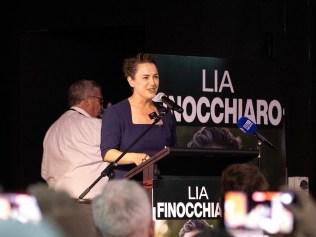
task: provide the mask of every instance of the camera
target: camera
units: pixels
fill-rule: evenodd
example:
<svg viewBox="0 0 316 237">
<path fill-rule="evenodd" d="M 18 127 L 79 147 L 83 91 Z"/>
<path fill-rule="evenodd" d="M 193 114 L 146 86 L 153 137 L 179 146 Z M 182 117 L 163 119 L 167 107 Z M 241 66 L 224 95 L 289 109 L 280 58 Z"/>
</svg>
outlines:
<svg viewBox="0 0 316 237">
<path fill-rule="evenodd" d="M 30 223 L 28 222 L 36 223 L 41 221 L 42 217 L 40 209 L 38 206 L 36 198 L 32 195 L 19 193 L 5 193 L 0 195 L 0 220 L 15 220 L 22 223 Z"/>
<path fill-rule="evenodd" d="M 270 234 L 287 234 L 292 233 L 294 226 L 294 219 L 293 215 L 285 206 L 295 202 L 295 197 L 293 193 L 289 192 L 277 192 L 273 191 L 257 192 L 248 193 L 235 191 L 225 192 L 224 201 L 224 223 L 226 228 L 232 232 L 237 231 L 259 231 Z"/>
</svg>

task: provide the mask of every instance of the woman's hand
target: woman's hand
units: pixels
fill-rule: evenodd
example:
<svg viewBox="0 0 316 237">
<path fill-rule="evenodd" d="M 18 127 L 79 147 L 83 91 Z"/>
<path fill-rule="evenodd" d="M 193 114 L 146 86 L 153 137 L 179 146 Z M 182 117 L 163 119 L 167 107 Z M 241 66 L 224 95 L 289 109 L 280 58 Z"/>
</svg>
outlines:
<svg viewBox="0 0 316 237">
<path fill-rule="evenodd" d="M 140 165 L 141 164 L 147 160 L 150 159 L 150 156 L 145 153 L 135 153 L 135 157 L 134 162 L 136 165 Z"/>
</svg>

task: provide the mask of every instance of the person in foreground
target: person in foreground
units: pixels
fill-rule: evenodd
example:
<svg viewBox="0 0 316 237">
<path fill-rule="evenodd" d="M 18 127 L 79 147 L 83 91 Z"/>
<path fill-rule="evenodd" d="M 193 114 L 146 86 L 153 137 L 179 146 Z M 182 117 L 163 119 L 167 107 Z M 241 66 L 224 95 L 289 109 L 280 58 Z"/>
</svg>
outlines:
<svg viewBox="0 0 316 237">
<path fill-rule="evenodd" d="M 69 88 L 68 101 L 70 108 L 56 121 L 51 126 L 46 133 L 43 144 L 43 154 L 41 174 L 51 188 L 67 191 L 73 198 L 77 198 L 97 177 L 107 165 L 102 159 L 99 147 L 100 145 L 101 119 L 99 119 L 103 109 L 103 99 L 100 85 L 94 81 L 88 80 L 80 80 L 73 83 Z M 86 198 L 91 198 L 100 193 L 108 179 L 102 179 L 86 196 Z"/>
<path fill-rule="evenodd" d="M 244 192 L 249 193 L 256 191 L 265 191 L 269 190 L 269 183 L 264 175 L 256 165 L 249 163 L 242 163 L 240 164 L 233 164 L 226 167 L 223 171 L 221 177 L 220 184 L 220 202 L 222 213 L 222 217 L 220 220 L 220 225 L 222 228 L 224 224 L 223 221 L 224 199 L 225 192 L 229 191 L 240 191 Z"/>
<path fill-rule="evenodd" d="M 158 103 L 154 103 L 152 99 L 155 97 L 159 87 L 159 74 L 154 60 L 151 55 L 139 53 L 136 57 L 125 59 L 123 67 L 125 76 L 132 90 L 132 95 L 128 98 L 106 109 L 102 117 L 101 144 L 101 153 L 105 161 L 114 162 L 139 136 L 154 122 L 148 115 L 154 112 L 158 114 L 166 112 L 162 119 L 145 134 L 126 154 L 119 162 L 120 166 L 116 169 L 116 175 L 119 179 L 131 168 L 130 164 L 138 165 L 149 158 L 157 152 L 167 146 L 173 146 L 175 143 L 175 121 L 172 113 L 166 110 L 163 106 Z"/>
<path fill-rule="evenodd" d="M 249 163 L 243 163 L 241 164 L 234 164 L 230 165 L 223 170 L 221 177 L 221 193 L 223 196 L 226 191 L 241 191 L 246 192 L 263 191 L 267 191 L 269 188 L 269 183 L 264 175 L 256 165 Z"/>
<path fill-rule="evenodd" d="M 63 234 L 56 226 L 45 220 L 44 220 L 39 223 L 22 223 L 17 221 L 11 220 L 1 220 L 0 223 L 0 236 L 3 237 L 21 237 L 19 236 L 28 237 L 68 237 L 63 235 Z"/>
<path fill-rule="evenodd" d="M 291 190 L 286 189 L 281 191 L 291 191 L 295 193 L 296 198 L 296 202 L 286 207 L 293 213 L 296 225 L 296 230 L 295 232 L 296 236 L 312 237 L 316 237 L 316 227 L 315 223 L 316 215 L 316 203 L 314 199 L 305 192 L 302 191 L 292 190 Z"/>
<path fill-rule="evenodd" d="M 51 222 L 64 234 L 64 237 L 100 237 L 100 235 L 96 228 L 92 217 L 92 213 L 91 206 L 86 204 L 81 204 L 74 201 L 67 192 L 54 190 L 50 188 L 45 184 L 39 183 L 30 185 L 27 189 L 28 193 L 36 197 L 37 202 L 41 211 L 43 218 Z M 86 210 L 89 210 L 88 214 Z"/>
<path fill-rule="evenodd" d="M 149 237 L 154 236 L 154 227 L 152 219 L 151 206 L 148 196 L 143 187 L 136 182 L 131 180 L 120 179 L 122 180 L 113 180 L 108 182 L 102 193 L 92 200 L 92 209 L 94 221 L 96 225 L 103 237 Z"/>
</svg>

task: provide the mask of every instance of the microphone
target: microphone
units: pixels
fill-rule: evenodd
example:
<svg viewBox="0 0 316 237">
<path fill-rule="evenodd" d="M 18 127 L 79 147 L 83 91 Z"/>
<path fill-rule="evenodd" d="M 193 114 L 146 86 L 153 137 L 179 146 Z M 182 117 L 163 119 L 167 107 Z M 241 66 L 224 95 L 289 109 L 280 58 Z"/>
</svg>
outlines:
<svg viewBox="0 0 316 237">
<path fill-rule="evenodd" d="M 278 150 L 271 142 L 262 135 L 261 134 L 257 132 L 257 125 L 249 119 L 246 117 L 240 117 L 237 123 L 237 127 L 242 131 L 247 134 L 251 135 L 255 135 L 258 139 L 264 143 L 265 143 L 269 146 L 275 150 Z"/>
<path fill-rule="evenodd" d="M 165 104 L 166 104 L 169 109 L 174 110 L 180 113 L 184 112 L 183 111 L 183 108 L 178 105 L 173 101 L 168 98 L 163 92 L 161 92 L 157 94 L 152 100 L 155 102 L 161 102 Z"/>
</svg>

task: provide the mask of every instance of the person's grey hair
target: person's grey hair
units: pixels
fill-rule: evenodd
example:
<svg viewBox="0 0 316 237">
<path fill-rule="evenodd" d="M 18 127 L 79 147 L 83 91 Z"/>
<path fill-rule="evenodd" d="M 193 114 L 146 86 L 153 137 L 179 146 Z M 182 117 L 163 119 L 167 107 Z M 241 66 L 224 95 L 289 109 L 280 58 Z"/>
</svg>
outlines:
<svg viewBox="0 0 316 237">
<path fill-rule="evenodd" d="M 70 85 L 68 92 L 68 103 L 70 107 L 78 104 L 83 100 L 87 98 L 89 95 L 93 95 L 93 94 L 96 89 L 100 89 L 101 91 L 101 87 L 100 84 L 95 81 L 91 80 L 82 79 L 74 82 Z"/>
<path fill-rule="evenodd" d="M 108 182 L 103 191 L 100 195 L 93 199 L 92 204 L 93 219 L 98 229 L 104 237 L 121 237 L 148 236 L 150 226 L 152 221 L 151 210 L 151 206 L 148 195 L 142 186 L 135 181 L 127 180 L 115 180 Z"/>
</svg>

